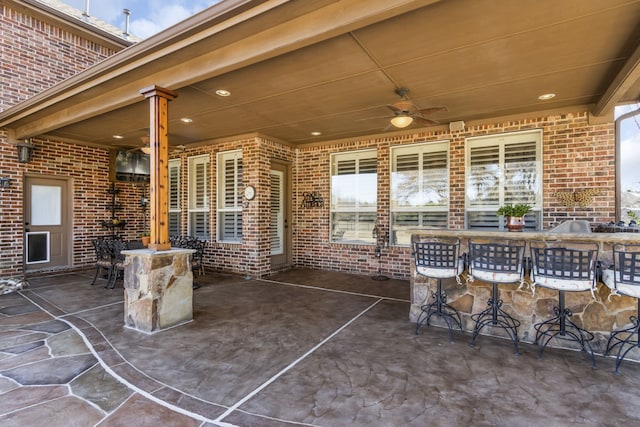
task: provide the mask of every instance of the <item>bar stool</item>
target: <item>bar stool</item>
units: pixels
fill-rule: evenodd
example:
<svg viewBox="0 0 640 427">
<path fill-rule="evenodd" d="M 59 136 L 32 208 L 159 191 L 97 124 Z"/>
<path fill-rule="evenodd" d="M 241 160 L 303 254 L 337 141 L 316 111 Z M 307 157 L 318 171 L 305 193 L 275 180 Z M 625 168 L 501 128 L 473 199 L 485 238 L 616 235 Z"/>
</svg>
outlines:
<svg viewBox="0 0 640 427">
<path fill-rule="evenodd" d="M 438 279 L 436 291 L 432 293 L 431 297 L 433 301 L 421 306 L 421 312 L 416 324 L 415 335 L 422 324 L 427 325 L 432 316 L 436 316 L 444 320 L 449 330 L 451 343 L 454 341 L 454 327 L 457 326 L 462 332 L 461 318 L 457 310 L 446 303 L 447 295 L 442 289 L 442 279 L 455 278 L 458 284 L 462 284 L 459 276 L 465 269 L 464 255 L 460 255 L 460 239 L 440 239 L 436 241 L 413 242 L 413 253 L 415 260 L 416 272 L 425 277 Z"/>
<path fill-rule="evenodd" d="M 539 344 L 539 357 L 541 358 L 544 350 L 553 338 L 577 342 L 583 351 L 591 355 L 592 367 L 595 368 L 595 358 L 590 342 L 594 338 L 593 334 L 578 326 L 569 319 L 573 314 L 571 310 L 565 307 L 565 292 L 572 292 L 591 291 L 593 298 L 596 287 L 596 264 L 598 253 L 598 247 L 596 243 L 576 242 L 531 242 L 532 268 L 531 276 L 532 280 L 531 288 L 534 293 L 536 285 L 556 290 L 559 292 L 558 306 L 554 308 L 555 316 L 543 322 L 535 324 L 536 336 L 534 344 Z"/>
<path fill-rule="evenodd" d="M 488 307 L 480 313 L 474 314 L 471 317 L 475 324 L 470 346 L 475 346 L 476 339 L 482 329 L 487 326 L 504 329 L 514 345 L 516 355 L 520 354 L 518 347 L 518 334 L 517 329 L 520 325 L 520 321 L 514 318 L 502 309 L 503 300 L 499 298 L 498 284 L 518 284 L 521 288 L 524 278 L 524 254 L 526 242 L 519 240 L 503 240 L 484 243 L 470 241 L 469 281 L 478 279 L 492 284 L 492 295 L 487 303 Z"/>
<path fill-rule="evenodd" d="M 636 299 L 637 312 L 637 316 L 630 316 L 631 326 L 626 328 L 612 331 L 607 343 L 605 356 L 618 347 L 614 374 L 618 375 L 620 365 L 628 353 L 635 348 L 640 348 L 639 336 L 640 332 L 640 304 L 637 303 L 640 298 L 640 245 L 636 244 L 615 244 L 613 247 L 613 270 L 609 269 L 603 271 L 603 276 L 602 280 L 611 290 L 610 298 L 614 295 L 625 295 Z"/>
</svg>

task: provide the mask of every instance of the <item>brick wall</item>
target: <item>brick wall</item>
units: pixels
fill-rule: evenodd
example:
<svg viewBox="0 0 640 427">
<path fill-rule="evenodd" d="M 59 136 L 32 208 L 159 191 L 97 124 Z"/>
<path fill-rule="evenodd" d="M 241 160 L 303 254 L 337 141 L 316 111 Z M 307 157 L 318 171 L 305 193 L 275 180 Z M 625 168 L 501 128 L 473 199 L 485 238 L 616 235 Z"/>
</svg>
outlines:
<svg viewBox="0 0 640 427">
<path fill-rule="evenodd" d="M 290 147 L 281 143 L 261 138 L 250 138 L 183 150 L 181 153 L 173 153 L 172 158 L 181 158 L 181 193 L 182 197 L 181 234 L 188 234 L 188 158 L 205 154 L 210 156 L 210 239 L 205 250 L 204 263 L 207 269 L 238 273 L 254 276 L 262 276 L 270 273 L 270 243 L 269 234 L 270 178 L 269 174 L 272 159 L 293 163 L 295 157 L 294 150 Z M 221 243 L 216 242 L 217 220 L 216 216 L 217 157 L 218 153 L 242 148 L 243 156 L 243 185 L 253 185 L 256 189 L 256 198 L 243 208 L 243 244 Z"/>
<path fill-rule="evenodd" d="M 95 64 L 117 52 L 113 50 L 44 21 L 12 8 L 7 5 L 0 5 L 0 39 L 3 47 L 0 51 L 0 80 L 2 87 L 0 94 L 0 111 L 27 99 Z"/>
<path fill-rule="evenodd" d="M 106 232 L 98 224 L 98 219 L 106 219 L 108 214 L 104 209 L 109 184 L 107 175 L 108 159 L 106 150 L 78 146 L 43 140 L 34 140 L 35 147 L 34 162 L 27 164 L 17 164 L 16 146 L 9 141 L 5 130 L 0 129 L 0 176 L 12 178 L 10 189 L 0 190 L 0 278 L 18 275 L 22 270 L 23 232 L 23 178 L 28 175 L 36 175 L 66 178 L 70 180 L 74 202 L 73 211 L 73 264 L 78 267 L 93 262 L 93 252 L 90 248 L 89 237 Z M 0 85 L 0 112 L 37 94 L 116 53 L 113 48 L 107 47 L 64 29 L 53 23 L 37 18 L 6 4 L 0 4 Z M 133 209 L 133 195 L 131 199 L 124 202 L 125 209 Z M 122 197 L 129 198 L 128 193 L 124 192 Z"/>
<path fill-rule="evenodd" d="M 387 232 L 389 221 L 389 189 L 390 147 L 418 142 L 444 140 L 450 140 L 450 206 L 449 227 L 464 228 L 465 184 L 464 156 L 465 138 L 534 129 L 543 129 L 543 228 L 548 229 L 567 219 L 583 219 L 593 223 L 612 221 L 615 215 L 615 145 L 614 124 L 589 125 L 587 112 L 578 112 L 571 114 L 557 115 L 516 120 L 467 127 L 464 131 L 436 130 L 385 138 L 346 141 L 324 146 L 309 146 L 298 150 L 294 183 L 294 206 L 300 206 L 302 193 L 317 191 L 324 197 L 325 205 L 323 209 L 300 209 L 295 216 L 295 265 L 373 275 L 378 268 L 374 245 L 329 244 L 330 180 L 329 155 L 333 153 L 371 148 L 376 148 L 378 155 L 378 222 Z M 383 274 L 395 277 L 409 278 L 410 250 L 406 247 L 388 247 L 381 250 L 380 267 Z M 564 192 L 576 192 L 584 189 L 597 189 L 598 193 L 588 207 L 565 207 L 554 194 Z"/>
<path fill-rule="evenodd" d="M 109 157 L 108 150 L 42 139 L 34 139 L 33 143 L 35 147 L 32 162 L 24 164 L 17 163 L 17 154 L 15 146 L 7 141 L 6 132 L 0 131 L 0 176 L 8 176 L 12 180 L 9 188 L 0 191 L 1 204 L 0 211 L 0 277 L 12 277 L 20 275 L 22 271 L 23 231 L 22 219 L 24 206 L 23 195 L 24 178 L 28 176 L 37 177 L 63 178 L 69 180 L 72 203 L 71 221 L 72 267 L 76 268 L 92 266 L 95 259 L 91 241 L 98 236 L 110 234 L 110 230 L 103 228 L 100 221 L 112 218 L 109 206 L 111 202 L 109 175 Z M 122 208 L 116 212 L 117 216 L 127 221 L 126 227 L 122 230 L 123 238 L 129 240 L 137 239 L 143 228 L 143 212 L 140 206 L 140 198 L 144 191 L 148 198 L 148 188 L 141 184 L 120 182 L 115 184 L 120 191 L 116 198 Z"/>
<path fill-rule="evenodd" d="M 462 228 L 464 224 L 464 146 L 467 137 L 538 128 L 543 129 L 544 228 L 549 228 L 566 219 L 585 219 L 591 222 L 607 222 L 615 218 L 614 182 L 614 124 L 588 125 L 586 112 L 468 127 L 464 132 L 429 131 L 392 137 L 346 141 L 322 146 L 310 146 L 297 149 L 263 138 L 252 138 L 189 149 L 172 155 L 182 159 L 182 215 L 183 233 L 187 234 L 187 159 L 193 155 L 210 154 L 211 239 L 206 251 L 205 264 L 208 269 L 260 276 L 270 273 L 269 206 L 271 159 L 278 159 L 292 164 L 292 197 L 293 265 L 372 275 L 380 268 L 383 275 L 408 278 L 410 255 L 407 247 L 384 247 L 378 264 L 373 245 L 329 244 L 330 193 L 330 153 L 376 148 L 378 152 L 378 220 L 384 231 L 388 231 L 389 209 L 389 147 L 423 141 L 450 140 L 451 186 L 450 227 Z M 0 174 L 12 178 L 12 187 L 1 192 L 2 204 L 0 247 L 0 276 L 16 276 L 22 269 L 22 181 L 25 174 L 68 178 L 72 184 L 73 206 L 73 268 L 88 267 L 94 262 L 90 239 L 108 232 L 99 225 L 101 220 L 109 218 L 108 150 L 37 139 L 33 162 L 26 164 L 17 164 L 15 147 L 7 141 L 5 133 L 0 132 Z M 257 196 L 244 210 L 243 244 L 216 243 L 216 153 L 240 148 L 243 150 L 244 184 L 256 186 Z M 141 184 L 117 183 L 118 201 L 124 208 L 116 214 L 129 223 L 123 231 L 125 239 L 135 239 L 143 229 L 143 212 L 139 204 L 142 194 L 148 195 L 148 188 Z M 575 191 L 581 188 L 597 188 L 600 192 L 588 208 L 563 206 L 553 194 L 564 191 Z M 324 208 L 302 208 L 301 203 L 304 192 L 318 192 L 325 200 Z"/>
</svg>

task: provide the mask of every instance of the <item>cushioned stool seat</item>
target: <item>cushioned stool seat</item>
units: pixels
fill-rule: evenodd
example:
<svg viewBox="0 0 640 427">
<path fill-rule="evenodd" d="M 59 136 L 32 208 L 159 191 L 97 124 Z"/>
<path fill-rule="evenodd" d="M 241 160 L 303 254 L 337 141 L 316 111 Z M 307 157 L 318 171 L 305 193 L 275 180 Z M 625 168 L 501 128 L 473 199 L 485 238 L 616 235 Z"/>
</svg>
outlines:
<svg viewBox="0 0 640 427">
<path fill-rule="evenodd" d="M 525 242 L 520 240 L 501 240 L 489 242 L 470 242 L 470 252 L 469 267 L 470 281 L 479 280 L 492 284 L 492 296 L 487 302 L 487 309 L 471 316 L 475 323 L 470 346 L 475 346 L 476 339 L 482 329 L 486 327 L 502 328 L 514 344 L 515 354 L 519 356 L 518 342 L 519 342 L 517 329 L 521 323 L 502 309 L 503 300 L 499 298 L 498 284 L 515 284 L 522 285 L 524 277 L 524 260 Z"/>
<path fill-rule="evenodd" d="M 421 324 L 428 325 L 430 319 L 434 316 L 441 318 L 446 324 L 449 330 L 450 340 L 454 341 L 454 326 L 462 331 L 461 319 L 457 310 L 446 303 L 447 295 L 442 289 L 442 279 L 455 278 L 457 282 L 461 283 L 459 276 L 465 269 L 464 255 L 460 255 L 460 239 L 440 239 L 435 241 L 427 241 L 413 242 L 413 253 L 415 261 L 416 273 L 431 278 L 437 279 L 437 289 L 431 296 L 432 302 L 421 306 L 421 312 L 416 324 L 415 334 L 417 334 Z"/>
<path fill-rule="evenodd" d="M 544 350 L 552 339 L 568 340 L 577 342 L 583 351 L 590 355 L 594 369 L 595 367 L 595 357 L 590 342 L 594 338 L 593 334 L 580 327 L 570 320 L 573 314 L 571 310 L 565 307 L 565 292 L 573 292 L 590 291 L 593 297 L 596 286 L 596 264 L 598 252 L 598 247 L 595 243 L 575 242 L 548 242 L 532 241 L 531 245 L 532 265 L 531 277 L 533 293 L 538 285 L 550 289 L 557 290 L 559 295 L 558 306 L 554 308 L 554 317 L 534 325 L 536 332 L 534 344 L 539 344 L 539 357 L 541 358 Z"/>
<path fill-rule="evenodd" d="M 609 269 L 603 271 L 603 281 L 611 290 L 611 296 L 620 295 L 625 295 L 633 298 L 640 299 L 640 245 L 630 245 L 616 244 L 613 248 L 613 270 Z M 617 348 L 615 369 L 615 373 L 619 375 L 619 368 L 622 362 L 629 352 L 636 348 L 640 349 L 639 337 L 640 331 L 640 305 L 636 300 L 636 306 L 637 314 L 629 318 L 632 326 L 612 331 L 608 340 L 605 355 L 610 354 L 613 350 Z"/>
</svg>

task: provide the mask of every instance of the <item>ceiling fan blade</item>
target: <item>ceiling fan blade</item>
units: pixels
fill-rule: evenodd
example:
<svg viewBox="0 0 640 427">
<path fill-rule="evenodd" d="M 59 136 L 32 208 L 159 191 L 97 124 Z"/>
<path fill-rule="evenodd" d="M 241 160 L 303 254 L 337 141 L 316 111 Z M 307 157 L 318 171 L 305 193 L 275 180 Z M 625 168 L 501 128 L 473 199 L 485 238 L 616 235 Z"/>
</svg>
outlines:
<svg viewBox="0 0 640 427">
<path fill-rule="evenodd" d="M 438 107 L 425 108 L 425 109 L 418 110 L 418 114 L 425 115 L 431 114 L 437 112 L 444 111 L 448 111 L 446 107 L 442 106 L 438 106 Z"/>
<path fill-rule="evenodd" d="M 386 107 L 393 111 L 395 113 L 401 113 L 405 111 L 400 108 L 399 108 L 396 106 L 391 104 L 387 104 Z"/>
<path fill-rule="evenodd" d="M 441 124 L 438 121 L 419 116 L 415 115 L 417 116 L 414 116 L 415 121 L 427 126 L 432 126 Z"/>
</svg>

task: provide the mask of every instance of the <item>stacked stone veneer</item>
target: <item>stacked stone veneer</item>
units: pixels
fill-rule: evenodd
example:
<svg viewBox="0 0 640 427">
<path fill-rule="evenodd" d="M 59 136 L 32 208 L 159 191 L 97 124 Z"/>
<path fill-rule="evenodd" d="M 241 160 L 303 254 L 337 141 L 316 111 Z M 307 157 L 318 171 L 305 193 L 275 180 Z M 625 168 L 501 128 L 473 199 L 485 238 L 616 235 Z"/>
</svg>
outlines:
<svg viewBox="0 0 640 427">
<path fill-rule="evenodd" d="M 598 283 L 594 299 L 589 291 L 583 292 L 565 292 L 565 306 L 573 312 L 571 320 L 579 326 L 593 333 L 595 337 L 591 344 L 594 352 L 602 354 L 606 348 L 607 340 L 611 331 L 631 324 L 629 317 L 637 315 L 636 299 L 625 296 L 610 296 L 609 288 L 602 283 Z M 558 291 L 537 286 L 534 294 L 527 283 L 521 290 L 518 284 L 498 284 L 499 298 L 503 300 L 502 309 L 522 323 L 517 332 L 521 341 L 533 343 L 536 333 L 534 324 L 550 319 L 555 315 L 553 310 L 558 304 Z M 474 323 L 471 318 L 471 314 L 479 313 L 485 309 L 492 292 L 492 284 L 478 280 L 468 281 L 466 271 L 462 276 L 462 285 L 458 285 L 455 279 L 443 279 L 442 286 L 447 295 L 447 303 L 460 312 L 462 320 L 463 329 L 469 333 L 473 331 Z M 416 322 L 421 311 L 419 307 L 429 302 L 432 294 L 436 289 L 436 280 L 427 278 L 416 273 L 415 266 L 411 267 L 411 298 L 412 302 L 409 317 L 412 322 Z M 507 337 L 502 329 L 488 326 L 483 329 L 482 334 Z M 549 346 L 577 349 L 576 343 L 557 340 L 552 340 Z M 430 325 L 446 327 L 435 315 L 430 321 Z M 629 357 L 640 361 L 640 351 L 633 350 Z M 458 339 L 470 339 L 470 335 L 459 335 Z M 477 345 L 481 345 L 482 337 L 478 337 Z M 427 333 L 428 328 L 421 329 L 421 333 Z"/>
<path fill-rule="evenodd" d="M 126 326 L 148 333 L 154 332 L 193 320 L 193 276 L 190 264 L 190 255 L 195 251 L 187 249 L 173 249 L 168 251 L 135 250 L 122 252 L 127 255 L 126 260 L 124 283 L 125 290 L 124 315 L 124 321 Z"/>
</svg>

